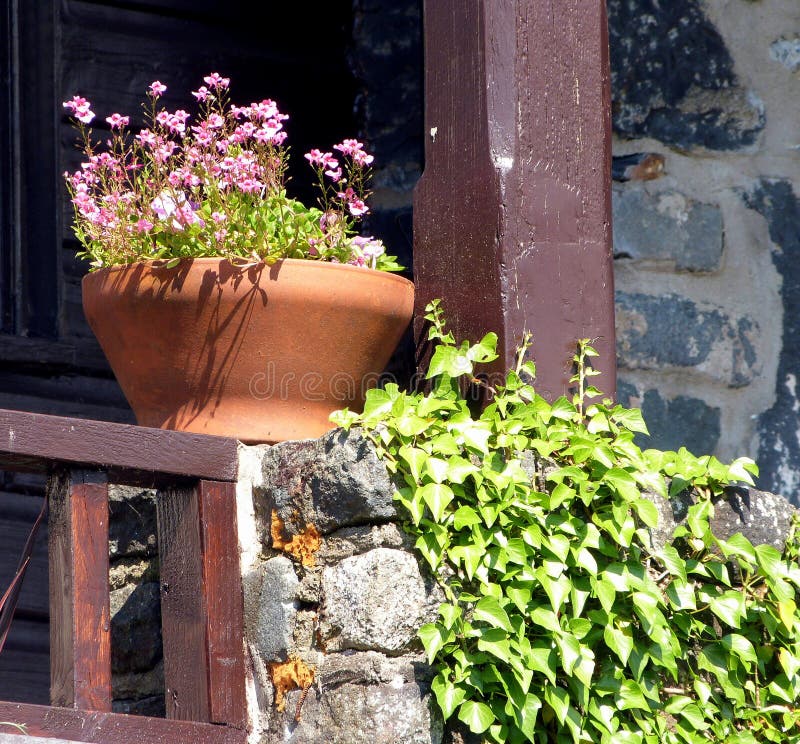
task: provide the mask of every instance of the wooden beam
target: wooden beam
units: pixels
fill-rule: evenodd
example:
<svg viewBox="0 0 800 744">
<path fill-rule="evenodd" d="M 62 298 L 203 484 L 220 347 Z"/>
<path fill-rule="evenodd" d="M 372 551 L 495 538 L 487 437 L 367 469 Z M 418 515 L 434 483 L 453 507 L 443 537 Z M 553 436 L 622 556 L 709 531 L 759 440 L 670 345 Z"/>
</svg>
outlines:
<svg viewBox="0 0 800 744">
<path fill-rule="evenodd" d="M 533 332 L 532 355 L 537 363 L 537 390 L 551 399 L 566 391 L 577 338 L 593 338 L 599 351 L 600 387 L 613 395 L 616 375 L 611 230 L 610 83 L 605 0 L 521 0 L 515 3 L 453 0 L 426 0 L 424 8 L 425 50 L 425 169 L 414 196 L 414 262 L 417 303 L 415 333 L 420 364 L 427 354 L 421 310 L 431 298 L 441 297 L 455 336 L 475 340 L 491 329 L 500 334 L 498 370 L 509 368 L 525 331 Z"/>
<path fill-rule="evenodd" d="M 113 713 L 92 712 L 17 703 L 0 702 L 0 720 L 24 724 L 31 737 L 48 737 L 92 744 L 244 744 L 247 740 L 247 733 L 240 729 L 193 722 L 171 720 Z M 13 729 L 7 729 L 8 733 L 13 733 Z"/>
<path fill-rule="evenodd" d="M 128 425 L 45 415 L 0 409 L 0 468 L 48 471 L 54 463 L 80 467 L 94 467 L 106 469 L 112 482 L 154 486 L 186 479 L 204 478 L 222 481 L 236 481 L 238 446 L 236 440 L 226 438 Z"/>
<path fill-rule="evenodd" d="M 243 602 L 236 516 L 236 484 L 202 481 L 198 484 L 203 562 L 203 584 L 206 603 L 210 722 L 228 724 L 243 728 L 247 722 L 245 677 Z"/>
<path fill-rule="evenodd" d="M 174 719 L 208 722 L 210 718 L 208 687 L 208 661 L 206 637 L 207 615 L 204 595 L 202 550 L 198 488 L 170 488 L 157 494 L 157 513 L 161 592 L 161 613 L 165 686 L 165 701 L 167 718 Z"/>
<path fill-rule="evenodd" d="M 108 485 L 104 475 L 88 471 L 73 471 L 50 480 L 48 487 L 50 502 L 49 528 L 51 701 L 54 705 L 99 711 L 111 711 L 111 678 L 108 540 Z"/>
</svg>

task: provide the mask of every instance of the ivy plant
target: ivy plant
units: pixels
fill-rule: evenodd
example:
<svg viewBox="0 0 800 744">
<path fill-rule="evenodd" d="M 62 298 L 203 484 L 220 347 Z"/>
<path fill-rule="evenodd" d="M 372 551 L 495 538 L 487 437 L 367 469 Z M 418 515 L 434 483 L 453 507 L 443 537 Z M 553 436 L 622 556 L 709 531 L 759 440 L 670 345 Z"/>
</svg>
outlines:
<svg viewBox="0 0 800 744">
<path fill-rule="evenodd" d="M 446 329 L 438 301 L 426 308 L 434 350 L 428 370 L 429 393 L 405 392 L 392 384 L 370 391 L 362 414 L 340 411 L 333 419 L 343 427 L 362 426 L 396 480 L 396 495 L 419 553 L 442 586 L 446 598 L 435 621 L 421 627 L 419 637 L 436 674 L 431 686 L 443 718 L 456 717 L 486 742 L 638 744 L 800 742 L 800 638 L 798 541 L 792 532 L 782 552 L 769 545 L 754 545 L 740 533 L 723 540 L 709 528 L 717 499 L 729 483 L 751 483 L 756 464 L 744 457 L 726 465 L 712 457 L 639 448 L 633 435 L 647 430 L 639 411 L 606 401 L 591 383 L 593 349 L 588 340 L 580 340 L 575 358 L 574 395 L 549 402 L 534 391 L 535 368 L 521 349 L 517 364 L 491 392 L 491 403 L 476 414 L 463 392 L 468 384 L 480 384 L 475 368 L 496 359 L 496 335 L 489 333 L 479 343 L 457 343 Z M 652 535 L 660 520 L 653 495 L 689 500 L 688 515 L 667 544 L 657 544 Z"/>
</svg>

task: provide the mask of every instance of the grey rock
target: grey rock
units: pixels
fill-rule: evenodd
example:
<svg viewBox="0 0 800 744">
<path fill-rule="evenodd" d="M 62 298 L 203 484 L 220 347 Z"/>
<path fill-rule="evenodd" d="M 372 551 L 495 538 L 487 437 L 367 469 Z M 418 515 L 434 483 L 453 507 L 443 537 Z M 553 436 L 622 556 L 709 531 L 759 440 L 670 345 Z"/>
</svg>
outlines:
<svg viewBox="0 0 800 744">
<path fill-rule="evenodd" d="M 649 389 L 642 395 L 632 384 L 623 382 L 618 385 L 618 401 L 626 406 L 638 405 L 649 430 L 650 435 L 636 434 L 635 441 L 640 447 L 667 450 L 676 450 L 683 446 L 693 453 L 714 452 L 721 433 L 721 412 L 719 408 L 710 406 L 700 399 L 688 396 L 679 396 L 664 399 L 657 390 Z"/>
<path fill-rule="evenodd" d="M 244 580 L 245 610 L 245 631 L 251 643 L 265 662 L 280 661 L 286 660 L 288 654 L 293 648 L 294 625 L 297 608 L 296 594 L 299 583 L 291 560 L 283 556 L 278 556 L 267 561 L 257 569 L 248 574 Z"/>
<path fill-rule="evenodd" d="M 276 511 L 290 535 L 299 533 L 311 524 L 324 534 L 349 526 L 396 520 L 397 514 L 393 500 L 394 490 L 385 467 L 377 458 L 373 445 L 356 431 L 348 433 L 341 430 L 336 430 L 318 439 L 282 443 L 265 449 L 263 465 L 263 488 L 254 488 L 254 504 L 263 543 L 267 547 L 271 546 L 270 527 L 272 510 Z"/>
<path fill-rule="evenodd" d="M 761 178 L 744 198 L 747 205 L 766 218 L 770 239 L 775 247 L 771 254 L 773 262 L 781 277 L 780 290 L 784 313 L 780 354 L 775 383 L 775 401 L 772 407 L 760 415 L 758 423 L 760 444 L 757 460 L 761 469 L 758 486 L 767 490 L 783 494 L 795 504 L 800 504 L 800 441 L 797 436 L 800 401 L 798 386 L 800 375 L 800 316 L 797 311 L 800 300 L 800 264 L 796 258 L 800 253 L 800 201 L 791 181 Z"/>
<path fill-rule="evenodd" d="M 387 658 L 375 653 L 328 654 L 317 671 L 317 679 L 304 700 L 299 724 L 293 720 L 300 695 L 299 691 L 288 693 L 285 713 L 274 715 L 270 734 L 264 741 L 291 744 L 355 744 L 360 741 L 375 744 L 440 744 L 442 737 L 441 721 L 432 710 L 429 690 L 430 670 L 420 657 Z"/>
<path fill-rule="evenodd" d="M 340 561 L 345 558 L 379 547 L 406 548 L 413 548 L 413 541 L 396 522 L 376 525 L 369 525 L 344 528 L 328 535 L 317 555 L 318 562 L 322 564 L 328 564 Z"/>
<path fill-rule="evenodd" d="M 162 657 L 162 650 L 159 583 L 155 582 L 147 582 L 133 586 L 129 585 L 110 593 L 111 617 L 111 653 L 112 671 L 117 674 L 146 671 L 152 669 Z"/>
<path fill-rule="evenodd" d="M 775 41 L 770 45 L 770 57 L 775 61 L 781 64 L 792 72 L 800 71 L 800 37 L 795 37 L 790 39 L 782 38 Z"/>
<path fill-rule="evenodd" d="M 613 246 L 615 258 L 627 258 L 637 260 L 660 260 L 673 262 L 677 270 L 705 272 L 718 270 L 723 248 L 723 223 L 719 207 L 694 201 L 678 192 L 670 191 L 652 195 L 638 188 L 614 188 L 613 195 Z"/>
<path fill-rule="evenodd" d="M 112 676 L 112 687 L 113 699 L 121 704 L 125 701 L 130 705 L 154 698 L 160 698 L 163 706 L 164 684 L 163 660 L 160 659 L 153 668 L 145 671 L 118 673 Z M 141 706 L 148 706 L 148 702 L 141 702 Z M 154 704 L 158 703 L 150 701 Z"/>
<path fill-rule="evenodd" d="M 322 580 L 322 603 L 320 613 L 320 636 L 327 651 L 348 649 L 375 650 L 395 656 L 417 646 L 416 633 L 421 625 L 434 619 L 442 597 L 441 591 L 432 580 L 423 578 L 416 558 L 408 552 L 387 548 L 379 548 L 345 559 L 337 565 L 324 568 Z"/>
<path fill-rule="evenodd" d="M 789 533 L 793 515 L 797 510 L 782 496 L 746 487 L 731 487 L 726 490 L 724 496 L 715 502 L 715 514 L 710 523 L 712 530 L 718 537 L 725 539 L 740 532 L 754 545 L 769 544 L 781 550 Z M 670 500 L 653 493 L 645 494 L 657 505 L 659 512 L 659 526 L 652 534 L 654 546 L 663 546 L 670 540 L 675 528 L 684 521 L 694 498 L 691 493 L 685 492 Z"/>
<path fill-rule="evenodd" d="M 753 145 L 765 124 L 763 105 L 741 86 L 734 72 L 734 62 L 720 34 L 705 14 L 701 0 L 608 0 L 613 100 L 613 123 L 617 134 L 626 137 L 651 137 L 682 148 L 702 147 L 714 150 L 731 150 Z"/>
<path fill-rule="evenodd" d="M 733 319 L 720 308 L 694 302 L 687 298 L 672 294 L 654 296 L 636 293 L 617 292 L 616 298 L 617 355 L 622 369 L 660 369 L 664 367 L 692 367 L 731 387 L 741 387 L 750 383 L 759 370 L 753 339 L 759 330 L 756 322 L 748 316 Z"/>
<path fill-rule="evenodd" d="M 109 490 L 109 536 L 110 558 L 112 562 L 119 558 L 128 557 L 149 557 L 157 555 L 157 539 L 155 491 L 121 485 L 110 485 Z"/>
</svg>

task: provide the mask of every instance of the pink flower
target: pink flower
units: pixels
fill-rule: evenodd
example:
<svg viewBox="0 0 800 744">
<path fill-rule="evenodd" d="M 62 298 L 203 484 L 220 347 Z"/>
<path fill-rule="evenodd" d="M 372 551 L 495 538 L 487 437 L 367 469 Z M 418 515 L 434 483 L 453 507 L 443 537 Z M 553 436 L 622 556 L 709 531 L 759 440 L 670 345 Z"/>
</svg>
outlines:
<svg viewBox="0 0 800 744">
<path fill-rule="evenodd" d="M 199 101 L 205 101 L 209 95 L 209 91 L 206 86 L 202 86 L 196 91 L 192 91 L 192 95 Z"/>
<path fill-rule="evenodd" d="M 363 200 L 358 199 L 354 199 L 348 202 L 347 207 L 351 214 L 355 216 L 360 216 L 368 212 L 370 210 L 366 205 Z"/>
<path fill-rule="evenodd" d="M 214 89 L 223 89 L 228 88 L 231 79 L 221 77 L 217 72 L 213 72 L 203 78 L 204 82 L 210 87 Z"/>
<path fill-rule="evenodd" d="M 337 168 L 333 170 L 326 170 L 324 173 L 336 183 L 340 182 L 342 178 L 343 173 L 341 168 Z"/>
<path fill-rule="evenodd" d="M 62 106 L 70 111 L 77 120 L 85 124 L 89 124 L 94 119 L 95 115 L 90 108 L 90 103 L 84 98 L 76 95 L 69 101 L 64 102 Z"/>
<path fill-rule="evenodd" d="M 140 233 L 144 233 L 148 231 L 153 228 L 153 223 L 145 218 L 140 218 L 135 225 L 136 230 Z"/>
<path fill-rule="evenodd" d="M 161 96 L 167 89 L 166 85 L 162 84 L 160 81 L 156 80 L 150 84 L 149 89 L 149 93 L 153 98 L 157 98 Z"/>
<path fill-rule="evenodd" d="M 218 211 L 215 211 L 211 213 L 211 218 L 215 223 L 220 224 L 226 221 L 227 217 L 225 214 Z"/>
<path fill-rule="evenodd" d="M 109 117 L 106 118 L 106 122 L 109 124 L 112 129 L 120 129 L 128 125 L 131 119 L 127 116 L 123 116 L 118 113 L 114 113 Z"/>
<path fill-rule="evenodd" d="M 334 149 L 338 150 L 344 154 L 352 157 L 354 153 L 363 149 L 364 145 L 355 139 L 345 139 L 341 144 L 334 145 Z"/>
<path fill-rule="evenodd" d="M 224 127 L 224 118 L 220 114 L 216 113 L 211 113 L 208 118 L 206 122 L 207 126 L 212 129 L 218 129 Z"/>
<path fill-rule="evenodd" d="M 227 236 L 227 230 L 223 228 L 214 232 L 214 237 L 217 242 L 223 242 Z"/>
<path fill-rule="evenodd" d="M 146 145 L 151 147 L 155 147 L 158 143 L 158 139 L 154 133 L 148 129 L 142 129 L 135 137 L 142 145 Z"/>
</svg>

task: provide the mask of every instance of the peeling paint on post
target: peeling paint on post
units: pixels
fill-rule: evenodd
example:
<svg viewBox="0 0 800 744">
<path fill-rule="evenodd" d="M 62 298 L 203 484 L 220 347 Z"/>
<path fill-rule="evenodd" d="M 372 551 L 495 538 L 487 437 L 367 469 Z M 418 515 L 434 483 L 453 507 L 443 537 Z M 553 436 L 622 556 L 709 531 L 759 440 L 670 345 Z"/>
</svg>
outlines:
<svg viewBox="0 0 800 744">
<path fill-rule="evenodd" d="M 532 332 L 538 391 L 553 399 L 566 390 L 577 338 L 593 338 L 600 353 L 601 388 L 613 395 L 616 376 L 611 239 L 611 187 L 610 98 L 607 26 L 605 0 L 522 0 L 516 3 L 471 2 L 440 0 L 425 3 L 425 170 L 414 195 L 414 257 L 417 304 L 415 331 L 419 364 L 424 364 L 427 351 L 422 309 L 429 300 L 439 296 L 456 337 L 476 339 L 491 329 L 500 334 L 498 370 L 510 366 L 525 331 Z"/>
</svg>

